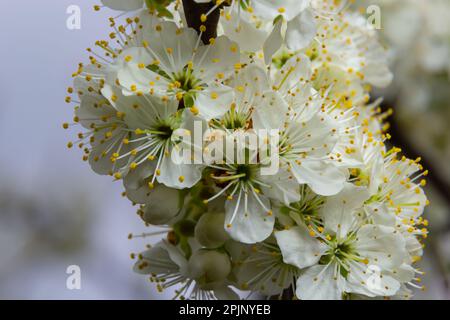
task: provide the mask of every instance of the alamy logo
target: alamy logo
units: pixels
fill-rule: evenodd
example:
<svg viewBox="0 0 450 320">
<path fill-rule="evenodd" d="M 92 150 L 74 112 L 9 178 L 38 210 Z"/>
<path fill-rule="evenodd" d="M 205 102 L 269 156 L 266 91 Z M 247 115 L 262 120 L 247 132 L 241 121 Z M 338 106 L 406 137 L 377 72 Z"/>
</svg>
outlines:
<svg viewBox="0 0 450 320">
<path fill-rule="evenodd" d="M 71 6 L 67 7 L 66 12 L 69 16 L 66 21 L 66 27 L 70 30 L 80 30 L 81 28 L 81 10 L 79 6 L 75 5 L 69 5 Z"/>
<path fill-rule="evenodd" d="M 77 265 L 71 265 L 67 267 L 66 272 L 69 275 L 66 280 L 66 288 L 70 290 L 81 290 L 81 268 Z"/>
<path fill-rule="evenodd" d="M 373 28 L 377 30 L 381 30 L 381 9 L 379 6 L 375 5 L 369 5 L 366 10 L 368 27 Z"/>
<path fill-rule="evenodd" d="M 367 269 L 367 274 L 369 274 L 366 284 L 369 290 L 373 291 L 374 292 L 378 292 L 382 290 L 382 286 L 381 279 L 382 278 L 381 271 L 380 267 L 379 267 L 375 265 L 369 265 Z"/>
<path fill-rule="evenodd" d="M 194 126 L 193 130 L 180 129 L 175 131 L 172 138 L 176 143 L 176 147 L 172 149 L 171 156 L 172 162 L 176 164 L 193 164 L 214 165 L 231 164 L 229 165 L 250 164 L 261 164 L 260 175 L 274 175 L 278 173 L 279 165 L 279 154 L 280 130 L 276 129 L 246 130 L 225 131 L 212 129 L 203 130 L 203 123 L 200 121 L 194 121 Z"/>
</svg>

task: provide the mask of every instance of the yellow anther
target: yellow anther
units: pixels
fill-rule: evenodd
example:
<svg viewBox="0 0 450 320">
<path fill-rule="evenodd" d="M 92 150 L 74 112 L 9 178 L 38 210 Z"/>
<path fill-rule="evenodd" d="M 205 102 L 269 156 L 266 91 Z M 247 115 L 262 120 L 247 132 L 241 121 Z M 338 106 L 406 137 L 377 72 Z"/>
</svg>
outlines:
<svg viewBox="0 0 450 320">
<path fill-rule="evenodd" d="M 190 108 L 190 111 L 193 113 L 191 114 L 197 115 L 199 112 L 198 108 L 194 106 Z"/>
</svg>

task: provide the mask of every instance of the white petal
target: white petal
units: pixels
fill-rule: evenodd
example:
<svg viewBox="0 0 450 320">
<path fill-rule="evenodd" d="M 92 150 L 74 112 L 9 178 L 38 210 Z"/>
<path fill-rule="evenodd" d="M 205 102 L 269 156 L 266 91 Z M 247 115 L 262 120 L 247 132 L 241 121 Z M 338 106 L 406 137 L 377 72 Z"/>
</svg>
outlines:
<svg viewBox="0 0 450 320">
<path fill-rule="evenodd" d="M 169 85 L 169 81 L 165 78 L 158 74 L 146 68 L 140 68 L 137 64 L 131 63 L 123 65 L 125 66 L 118 71 L 117 77 L 123 89 L 123 95 L 134 95 L 138 92 L 148 94 L 152 93 L 160 96 L 164 95 Z"/>
<path fill-rule="evenodd" d="M 102 4 L 114 10 L 123 11 L 134 11 L 142 8 L 144 3 L 144 0 L 125 0 L 127 1 L 119 0 L 101 0 Z"/>
<path fill-rule="evenodd" d="M 358 238 L 355 245 L 357 251 L 360 255 L 369 260 L 369 264 L 374 264 L 386 269 L 391 269 L 400 266 L 407 256 L 406 245 L 404 238 L 396 229 L 379 225 L 365 225 L 359 229 L 357 234 Z"/>
<path fill-rule="evenodd" d="M 209 85 L 209 82 L 215 80 L 218 74 L 220 73 L 227 77 L 234 71 L 236 65 L 240 59 L 240 50 L 238 44 L 223 36 L 216 38 L 213 44 L 199 47 L 195 54 L 193 64 L 194 62 L 194 75 L 203 80 Z"/>
<path fill-rule="evenodd" d="M 252 193 L 249 193 L 246 198 L 242 190 L 240 200 L 238 195 L 234 196 L 233 200 L 228 200 L 225 205 L 226 216 L 225 223 L 225 227 L 227 231 L 234 240 L 244 243 L 249 244 L 260 242 L 266 239 L 272 232 L 275 220 L 274 215 L 263 208 Z M 270 202 L 264 197 L 258 196 L 265 207 L 270 209 Z"/>
<path fill-rule="evenodd" d="M 311 76 L 311 62 L 309 58 L 303 54 L 299 53 L 290 58 L 283 66 L 280 71 L 275 74 L 274 80 L 274 84 L 279 91 L 284 95 L 286 95 L 290 92 L 295 92 L 296 94 L 295 100 L 298 100 L 296 89 L 299 87 L 304 85 L 305 81 L 309 80 Z M 299 80 L 303 78 L 303 82 Z"/>
<path fill-rule="evenodd" d="M 80 124 L 87 129 L 92 129 L 92 125 L 98 126 L 102 124 L 104 125 L 103 117 L 112 118 L 116 117 L 117 110 L 109 104 L 107 99 L 99 94 L 84 94 L 81 99 L 80 107 L 76 109 L 75 114 L 79 119 Z"/>
<path fill-rule="evenodd" d="M 246 11 L 240 9 L 240 14 L 238 14 L 238 9 L 230 11 L 230 17 L 229 21 L 226 17 L 220 19 L 220 22 L 225 34 L 232 40 L 238 43 L 242 51 L 256 52 L 261 50 L 262 47 L 269 34 L 269 32 L 263 23 L 256 23 L 252 21 L 252 15 Z"/>
<path fill-rule="evenodd" d="M 157 178 L 157 181 L 171 188 L 182 189 L 189 188 L 196 184 L 201 178 L 201 173 L 204 166 L 187 163 L 182 163 L 186 160 L 182 156 L 178 151 L 172 152 L 171 148 L 168 154 L 164 155 L 160 167 L 160 174 Z"/>
<path fill-rule="evenodd" d="M 159 67 L 165 72 L 170 74 L 180 72 L 192 59 L 198 39 L 198 36 L 195 30 L 190 28 L 179 28 L 174 22 L 168 21 L 160 21 L 156 23 L 152 21 L 150 26 L 153 27 L 142 30 L 142 39 L 148 43 L 148 51 L 153 56 L 151 57 L 159 61 Z"/>
<path fill-rule="evenodd" d="M 236 104 L 238 108 L 245 104 L 245 102 L 256 100 L 258 96 L 262 96 L 263 92 L 271 90 L 270 82 L 266 71 L 262 68 L 255 64 L 251 64 L 240 71 L 237 75 L 232 81 L 231 86 L 237 89 L 236 92 Z"/>
<path fill-rule="evenodd" d="M 299 299 L 306 300 L 341 300 L 344 285 L 342 277 L 338 274 L 335 277 L 335 268 L 333 264 L 331 265 L 317 265 L 309 268 L 297 279 L 297 285 L 296 294 Z"/>
<path fill-rule="evenodd" d="M 390 276 L 382 273 L 380 268 L 375 265 L 371 265 L 367 266 L 361 263 L 354 262 L 350 264 L 350 269 L 347 278 L 345 289 L 346 292 L 357 293 L 371 297 L 380 296 L 392 296 L 399 290 L 400 286 L 399 282 Z"/>
<path fill-rule="evenodd" d="M 148 178 L 153 175 L 156 165 L 155 161 L 146 161 L 141 164 L 135 169 L 129 171 L 123 180 L 124 186 L 127 190 L 127 191 L 131 189 L 136 190 L 144 186 L 148 188 L 144 181 Z"/>
<path fill-rule="evenodd" d="M 273 91 L 264 92 L 264 96 L 259 103 L 255 108 L 253 116 L 254 125 L 255 129 L 264 129 L 268 130 L 273 129 L 278 129 L 282 128 L 284 123 L 286 119 L 286 114 L 288 110 L 288 106 L 282 96 L 278 93 Z"/>
<path fill-rule="evenodd" d="M 293 227 L 288 230 L 275 232 L 275 236 L 282 253 L 284 262 L 295 266 L 301 269 L 311 266 L 317 263 L 328 247 L 313 237 L 310 236 L 307 228 L 303 225 L 298 225 L 300 226 Z"/>
<path fill-rule="evenodd" d="M 330 164 L 323 161 L 315 161 L 304 161 L 299 165 L 294 161 L 290 163 L 292 167 L 292 172 L 299 183 L 306 184 L 316 193 L 320 195 L 329 196 L 337 194 L 343 189 L 346 178 L 345 174 L 338 168 L 334 164 Z"/>
<path fill-rule="evenodd" d="M 290 277 L 286 271 L 288 267 L 286 266 L 272 268 L 268 267 L 272 263 L 276 263 L 278 258 L 279 257 L 268 257 L 267 252 L 258 248 L 254 250 L 247 249 L 250 253 L 247 259 L 241 258 L 239 264 L 234 268 L 236 275 L 236 280 L 239 289 L 240 288 L 257 292 L 265 296 L 273 296 L 281 294 L 285 289 L 292 285 L 293 277 Z"/>
<path fill-rule="evenodd" d="M 148 185 L 145 184 L 137 188 L 127 188 L 126 191 L 126 195 L 128 199 L 132 202 L 136 204 L 144 204 L 149 202 L 150 200 L 150 195 L 152 191 L 152 189 L 150 189 Z M 152 181 L 149 178 L 148 182 Z M 125 176 L 124 180 L 124 182 L 126 178 Z"/>
<path fill-rule="evenodd" d="M 281 15 L 288 20 L 291 20 L 301 12 L 310 6 L 311 0 L 257 0 L 251 2 L 253 7 L 256 14 L 266 19 L 272 20 Z"/>
<path fill-rule="evenodd" d="M 234 96 L 233 89 L 229 87 L 219 84 L 214 83 L 209 87 L 202 91 L 198 93 L 195 99 L 195 105 L 199 111 L 199 115 L 206 120 L 210 120 L 214 118 L 218 118 L 223 115 L 228 111 L 231 104 Z"/>
<path fill-rule="evenodd" d="M 162 245 L 167 251 L 169 255 L 171 260 L 176 264 L 177 264 L 182 274 L 186 274 L 186 270 L 188 266 L 188 262 L 183 252 L 177 247 L 171 244 L 164 240 L 163 241 Z"/>
<path fill-rule="evenodd" d="M 386 204 L 381 202 L 373 202 L 365 205 L 364 208 L 367 215 L 370 219 L 373 219 L 376 224 L 394 227 L 396 222 L 396 217 L 390 213 L 388 208 Z"/>
<path fill-rule="evenodd" d="M 304 11 L 288 22 L 285 39 L 288 48 L 295 51 L 303 49 L 309 45 L 315 36 L 317 30 L 314 16 L 311 10 L 304 10 Z"/>
<path fill-rule="evenodd" d="M 345 237 L 350 230 L 355 220 L 355 212 L 357 209 L 361 209 L 365 201 L 370 197 L 366 187 L 358 187 L 350 183 L 346 183 L 344 189 L 338 194 L 332 197 L 327 198 L 325 204 L 320 211 L 321 216 L 324 218 L 326 229 L 333 231 L 340 237 Z"/>
<path fill-rule="evenodd" d="M 116 161 L 115 165 L 111 160 L 112 155 L 116 152 L 119 147 L 120 143 L 126 135 L 126 131 L 116 130 L 114 131 L 112 136 L 107 141 L 102 144 L 98 142 L 105 138 L 105 134 L 110 130 L 107 128 L 94 133 L 95 142 L 92 145 L 92 150 L 89 156 L 89 163 L 94 172 L 101 175 L 108 175 L 114 173 L 112 168 L 120 168 L 126 165 L 128 160 L 125 158 Z M 128 152 L 127 148 L 122 148 L 123 152 Z"/>
<path fill-rule="evenodd" d="M 149 274 L 153 273 L 158 274 L 170 274 L 179 272 L 179 266 L 173 262 L 164 244 L 160 242 L 147 251 L 141 253 L 142 260 L 137 261 L 133 268 L 136 273 L 143 274 Z"/>
<path fill-rule="evenodd" d="M 372 64 L 365 67 L 362 71 L 365 76 L 365 80 L 369 83 L 373 84 L 375 86 L 382 88 L 389 86 L 393 79 L 393 73 L 389 69 L 387 65 L 379 64 Z"/>
<path fill-rule="evenodd" d="M 265 63 L 270 64 L 272 60 L 272 56 L 278 51 L 283 43 L 283 39 L 281 33 L 282 22 L 280 19 L 275 25 L 271 33 L 265 42 L 263 47 Z"/>
<path fill-rule="evenodd" d="M 294 178 L 291 173 L 284 169 L 280 168 L 279 167 L 277 175 L 269 175 L 265 176 L 261 175 L 259 179 L 271 187 L 264 187 L 262 188 L 264 195 L 270 198 L 270 199 L 277 200 L 286 205 L 288 205 L 294 202 L 300 201 L 301 196 L 300 195 L 299 187 L 297 182 Z"/>
</svg>

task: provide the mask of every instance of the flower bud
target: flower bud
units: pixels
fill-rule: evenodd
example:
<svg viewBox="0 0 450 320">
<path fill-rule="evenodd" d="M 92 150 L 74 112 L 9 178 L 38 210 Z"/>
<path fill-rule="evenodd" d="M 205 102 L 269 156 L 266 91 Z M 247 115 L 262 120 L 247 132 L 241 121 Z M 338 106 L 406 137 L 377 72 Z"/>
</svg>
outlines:
<svg viewBox="0 0 450 320">
<path fill-rule="evenodd" d="M 166 224 L 176 216 L 180 212 L 179 201 L 179 195 L 177 190 L 175 189 L 168 188 L 160 184 L 158 187 L 152 190 L 148 198 L 148 202 L 145 207 L 144 211 L 143 220 L 150 224 L 157 225 L 161 225 Z"/>
<path fill-rule="evenodd" d="M 213 250 L 201 249 L 194 253 L 189 260 L 188 266 L 190 275 L 204 290 L 212 290 L 216 285 L 220 285 L 227 277 L 231 271 L 231 262 L 228 255 L 226 253 Z"/>
<path fill-rule="evenodd" d="M 225 216 L 223 213 L 219 214 L 213 213 L 205 213 L 199 220 L 196 226 L 195 231 L 195 237 L 200 244 L 208 248 L 216 248 L 221 246 L 230 238 L 224 228 L 224 224 Z"/>
</svg>

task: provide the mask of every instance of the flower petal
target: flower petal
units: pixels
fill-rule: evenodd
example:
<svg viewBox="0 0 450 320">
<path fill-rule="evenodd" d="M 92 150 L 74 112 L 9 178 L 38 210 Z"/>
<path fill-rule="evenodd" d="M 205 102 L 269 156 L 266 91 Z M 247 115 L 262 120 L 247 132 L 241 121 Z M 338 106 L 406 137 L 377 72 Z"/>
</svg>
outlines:
<svg viewBox="0 0 450 320">
<path fill-rule="evenodd" d="M 333 164 L 327 163 L 323 161 L 302 161 L 301 164 L 294 161 L 290 162 L 293 173 L 299 183 L 306 184 L 316 193 L 320 195 L 329 196 L 337 194 L 343 189 L 346 178 L 345 174 Z"/>
<path fill-rule="evenodd" d="M 341 300 L 343 291 L 344 283 L 342 278 L 339 273 L 335 275 L 335 268 L 334 263 L 330 265 L 317 265 L 309 268 L 298 278 L 297 283 L 296 295 L 299 299 L 306 300 Z"/>
<path fill-rule="evenodd" d="M 226 214 L 225 223 L 225 228 L 232 238 L 237 241 L 248 244 L 256 243 L 264 240 L 270 235 L 273 230 L 275 219 L 274 215 L 270 212 L 267 211 L 251 193 L 247 194 L 242 190 L 239 195 L 235 195 L 233 199 L 226 202 L 225 207 Z M 265 198 L 260 196 L 259 198 L 266 208 L 270 208 L 270 202 Z"/>
<path fill-rule="evenodd" d="M 195 106 L 199 111 L 199 115 L 206 120 L 210 120 L 214 118 L 218 118 L 223 115 L 227 112 L 233 100 L 234 94 L 232 88 L 219 84 L 213 83 L 211 86 L 202 91 L 198 93 L 195 99 Z"/>
<path fill-rule="evenodd" d="M 144 2 L 144 0 L 129 0 L 125 1 L 121 0 L 101 0 L 102 4 L 110 8 L 111 9 L 121 11 L 135 11 L 143 8 Z"/>
<path fill-rule="evenodd" d="M 310 236 L 307 228 L 303 225 L 298 225 L 300 226 L 293 227 L 288 230 L 275 232 L 275 236 L 282 253 L 284 262 L 295 266 L 301 269 L 312 266 L 318 262 L 323 254 L 327 250 L 327 246 L 322 243 L 313 237 Z"/>
<path fill-rule="evenodd" d="M 287 47 L 291 50 L 295 51 L 304 49 L 305 47 L 309 46 L 316 34 L 317 29 L 314 16 L 311 10 L 305 10 L 287 23 L 287 27 L 285 39 Z"/>
<path fill-rule="evenodd" d="M 263 47 L 265 63 L 269 65 L 272 60 L 272 57 L 281 47 L 283 43 L 283 39 L 281 34 L 282 22 L 280 19 L 275 25 L 271 33 L 265 42 Z"/>
</svg>

